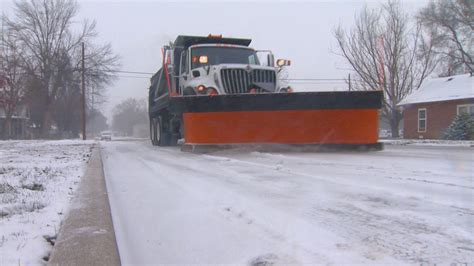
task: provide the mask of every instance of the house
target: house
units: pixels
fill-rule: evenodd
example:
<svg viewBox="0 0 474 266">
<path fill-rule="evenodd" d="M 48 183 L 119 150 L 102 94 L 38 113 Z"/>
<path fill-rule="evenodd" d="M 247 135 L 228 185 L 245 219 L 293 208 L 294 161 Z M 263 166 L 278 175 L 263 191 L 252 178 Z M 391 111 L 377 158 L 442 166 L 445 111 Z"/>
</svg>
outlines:
<svg viewBox="0 0 474 266">
<path fill-rule="evenodd" d="M 28 131 L 29 115 L 27 106 L 21 103 L 16 106 L 11 119 L 11 133 L 9 137 L 15 139 L 21 139 L 30 138 Z M 5 133 L 6 123 L 6 115 L 4 107 L 4 103 L 9 101 L 7 99 L 3 98 L 7 90 L 8 92 L 8 84 L 6 80 L 5 76 L 0 73 L 0 139 L 6 137 Z"/>
<path fill-rule="evenodd" d="M 403 111 L 404 138 L 409 139 L 438 139 L 442 138 L 444 133 L 457 115 L 463 113 L 474 114 L 474 77 L 470 74 L 464 74 L 448 77 L 426 80 L 419 89 L 415 90 L 403 100 L 399 104 Z"/>
<path fill-rule="evenodd" d="M 25 105 L 18 105 L 12 117 L 11 126 L 11 137 L 14 139 L 25 139 L 30 138 L 28 131 L 29 116 Z M 0 107 L 0 139 L 2 139 L 5 125 L 5 111 Z"/>
</svg>

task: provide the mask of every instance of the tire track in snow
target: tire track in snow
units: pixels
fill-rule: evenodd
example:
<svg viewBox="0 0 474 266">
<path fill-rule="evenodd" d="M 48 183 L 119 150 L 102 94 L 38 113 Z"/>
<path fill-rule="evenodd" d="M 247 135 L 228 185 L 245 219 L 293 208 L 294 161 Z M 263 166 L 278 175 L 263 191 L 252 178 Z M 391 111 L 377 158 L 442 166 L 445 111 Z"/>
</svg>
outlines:
<svg viewBox="0 0 474 266">
<path fill-rule="evenodd" d="M 445 228 L 437 227 L 415 217 L 411 218 L 406 216 L 399 217 L 387 215 L 380 215 L 363 210 L 353 204 L 347 203 L 327 208 L 315 207 L 310 211 L 305 211 L 305 216 L 321 221 L 329 228 L 357 240 L 370 248 L 364 253 L 368 259 L 377 259 L 377 253 L 388 253 L 396 258 L 410 263 L 437 262 L 448 262 L 465 263 L 470 261 L 474 254 L 469 247 L 474 246 L 473 240 L 451 235 L 445 232 Z M 279 171 L 311 178 L 329 184 L 336 185 L 337 183 L 314 174 L 298 172 L 286 167 L 247 161 L 253 158 L 248 158 L 244 160 L 213 155 L 203 155 L 208 158 L 231 164 L 239 163 L 258 167 L 272 171 Z M 385 195 L 384 203 L 395 201 L 394 197 L 390 195 Z M 349 197 L 354 201 L 361 200 L 354 196 Z M 371 252 L 371 248 L 380 252 Z M 459 248 L 446 248 L 456 246 Z M 426 234 L 430 237 L 422 237 Z M 391 208 L 398 207 L 392 205 Z M 321 216 L 321 212 L 326 214 Z"/>
<path fill-rule="evenodd" d="M 261 205 L 257 209 L 268 208 L 273 209 L 272 206 L 264 205 L 260 202 L 251 201 L 252 203 L 248 202 L 236 207 L 234 203 L 230 202 L 221 204 L 219 214 L 227 217 L 227 212 L 232 214 L 233 219 L 242 220 L 242 222 L 250 226 L 257 228 L 261 236 L 276 241 L 284 243 L 288 250 L 293 250 L 297 249 L 309 254 L 313 257 L 318 258 L 318 263 L 329 264 L 335 262 L 320 252 L 316 251 L 310 247 L 305 246 L 290 240 L 287 235 L 283 234 L 269 226 L 268 220 L 259 216 L 255 211 L 248 209 L 249 206 L 256 205 Z M 174 158 L 161 157 L 160 160 L 161 167 L 165 167 L 170 171 L 175 171 L 179 169 L 179 176 L 184 171 L 194 175 L 198 173 L 207 175 L 209 179 L 195 178 L 193 182 L 198 181 L 213 186 L 218 185 L 217 189 L 227 190 L 225 194 L 233 194 L 230 198 L 240 198 L 239 201 L 248 201 L 248 197 L 243 197 L 234 191 L 230 190 L 226 187 L 219 185 L 223 177 L 222 173 L 227 172 L 225 166 L 223 169 L 222 165 L 215 164 L 211 166 L 208 161 L 204 168 L 196 167 L 195 160 L 200 157 L 190 153 L 190 157 L 185 156 L 185 160 L 190 160 L 188 164 L 182 162 L 178 163 Z M 173 182 L 177 186 L 191 194 L 200 195 L 209 191 L 209 188 L 200 190 L 195 187 L 187 187 L 180 181 L 172 180 L 168 179 L 168 182 Z M 154 158 L 147 155 L 140 155 L 147 159 L 141 159 L 143 163 L 148 165 L 150 169 L 157 163 L 151 162 Z M 252 183 L 250 182 L 245 184 L 234 182 L 233 186 L 240 186 L 240 189 L 247 189 Z M 177 155 L 173 150 L 164 149 L 165 153 L 176 155 L 181 157 L 182 155 L 179 150 Z M 233 172 L 230 176 L 240 176 L 253 177 L 252 175 Z M 275 215 L 281 217 L 281 215 L 272 213 L 269 216 Z M 259 194 L 263 192 L 259 190 L 255 193 Z M 262 188 L 260 185 L 256 188 Z M 268 189 L 267 185 L 264 190 Z M 212 181 L 208 180 L 212 177 Z M 215 181 L 219 181 L 217 184 Z"/>
<path fill-rule="evenodd" d="M 266 153 L 256 152 L 255 155 L 259 158 L 267 157 L 279 161 L 286 161 L 290 160 L 294 162 L 298 162 L 299 165 L 313 166 L 336 167 L 359 171 L 363 171 L 368 169 L 373 173 L 380 174 L 378 176 L 383 178 L 397 180 L 426 183 L 463 188 L 474 190 L 474 186 L 445 182 L 436 181 L 424 179 L 414 178 L 415 177 L 422 177 L 428 174 L 431 176 L 442 177 L 446 174 L 440 174 L 425 170 L 421 171 L 417 170 L 394 168 L 390 169 L 381 167 L 378 167 L 372 163 L 367 164 L 362 166 L 358 164 L 341 162 L 333 163 L 334 162 L 323 161 L 319 158 L 315 159 L 310 159 L 293 154 L 289 155 Z M 402 175 L 413 175 L 414 177 L 405 178 L 398 177 Z M 472 175 L 470 175 L 471 180 L 470 184 L 472 184 Z M 354 156 L 359 155 L 354 152 Z M 381 154 L 379 152 L 373 154 Z M 349 154 L 342 154 L 346 156 Z"/>
<path fill-rule="evenodd" d="M 221 199 L 223 201 L 216 205 L 208 199 L 208 194 L 212 191 L 221 190 L 232 199 L 238 198 L 237 202 L 247 202 L 245 197 L 241 198 L 233 191 L 215 182 L 215 180 L 221 180 L 223 177 L 219 171 L 213 171 L 209 164 L 204 164 L 201 168 L 194 163 L 178 162 L 175 157 L 182 157 L 181 153 L 176 154 L 173 150 L 162 150 L 169 154 L 173 154 L 173 156 L 163 156 L 155 157 L 146 153 L 137 153 L 137 159 L 144 168 L 148 169 L 152 172 L 159 172 L 167 174 L 159 176 L 160 182 L 164 181 L 173 187 L 177 187 L 183 195 L 192 195 L 191 197 L 202 202 L 203 205 L 214 206 L 215 214 L 224 219 L 230 218 L 236 222 L 252 227 L 255 232 L 263 239 L 270 242 L 276 243 L 280 250 L 292 250 L 293 252 L 306 254 L 302 258 L 317 258 L 318 262 L 327 264 L 335 262 L 325 255 L 309 247 L 290 241 L 288 236 L 269 226 L 268 221 L 259 216 L 252 208 L 261 203 L 255 202 L 239 203 L 236 207 L 234 202 Z M 288 259 L 292 257 L 287 254 L 275 252 L 279 256 Z M 270 217 L 276 215 L 270 211 L 266 215 Z M 269 206 L 260 206 L 255 209 L 261 209 Z M 231 206 L 228 212 L 224 206 Z M 206 176 L 206 178 L 200 178 L 195 176 Z M 292 261 L 297 262 L 296 257 Z M 191 187 L 187 184 L 193 184 Z M 189 160 L 185 158 L 184 161 Z"/>
<path fill-rule="evenodd" d="M 370 247 L 365 254 L 366 257 L 375 259 L 377 253 L 388 253 L 398 259 L 412 263 L 467 263 L 473 258 L 474 252 L 455 247 L 474 246 L 472 240 L 457 237 L 445 232 L 445 228 L 434 226 L 426 223 L 426 221 L 420 220 L 416 217 L 404 216 L 402 219 L 389 216 L 385 216 L 364 210 L 352 204 L 344 204 L 339 206 L 335 206 L 325 209 L 315 209 L 306 213 L 310 217 L 322 217 L 323 223 L 346 235 L 356 239 L 362 244 Z M 321 212 L 326 213 L 321 216 Z M 379 252 L 373 252 L 374 249 Z"/>
</svg>

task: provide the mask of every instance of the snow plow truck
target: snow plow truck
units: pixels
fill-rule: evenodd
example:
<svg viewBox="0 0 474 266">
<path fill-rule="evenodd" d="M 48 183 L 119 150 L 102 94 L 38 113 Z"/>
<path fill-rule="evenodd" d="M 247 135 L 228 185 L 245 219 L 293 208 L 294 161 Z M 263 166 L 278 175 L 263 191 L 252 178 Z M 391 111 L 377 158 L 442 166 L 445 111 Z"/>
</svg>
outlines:
<svg viewBox="0 0 474 266">
<path fill-rule="evenodd" d="M 181 149 L 185 151 L 206 151 L 215 148 L 242 146 L 253 147 L 258 150 L 279 147 L 285 149 L 289 147 L 306 150 L 346 149 L 367 150 L 379 150 L 383 147 L 378 141 L 378 110 L 381 106 L 382 98 L 382 91 L 296 92 L 279 76 L 283 68 L 290 65 L 291 61 L 282 59 L 275 60 L 271 50 L 259 51 L 249 47 L 252 39 L 232 38 L 225 38 L 220 35 L 198 36 L 181 36 L 171 43 L 162 48 L 162 67 L 152 76 L 149 91 L 149 107 L 150 137 L 153 145 L 164 146 L 177 145 L 179 139 L 185 139 Z"/>
</svg>

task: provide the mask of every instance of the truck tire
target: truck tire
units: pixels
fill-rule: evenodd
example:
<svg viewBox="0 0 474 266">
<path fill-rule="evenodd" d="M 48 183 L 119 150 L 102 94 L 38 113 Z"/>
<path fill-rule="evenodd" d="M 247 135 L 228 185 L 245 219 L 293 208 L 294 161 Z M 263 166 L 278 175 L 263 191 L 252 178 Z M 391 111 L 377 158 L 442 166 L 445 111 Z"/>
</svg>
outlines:
<svg viewBox="0 0 474 266">
<path fill-rule="evenodd" d="M 170 131 L 169 130 L 169 121 L 162 116 L 158 116 L 160 117 L 154 119 L 154 122 L 156 130 L 155 132 L 156 140 L 158 146 L 171 146 L 172 144 L 172 135 Z"/>
<path fill-rule="evenodd" d="M 149 121 L 150 127 L 150 139 L 153 146 L 154 146 L 158 145 L 156 137 L 156 123 L 154 123 L 154 118 L 150 118 L 150 123 Z"/>
</svg>

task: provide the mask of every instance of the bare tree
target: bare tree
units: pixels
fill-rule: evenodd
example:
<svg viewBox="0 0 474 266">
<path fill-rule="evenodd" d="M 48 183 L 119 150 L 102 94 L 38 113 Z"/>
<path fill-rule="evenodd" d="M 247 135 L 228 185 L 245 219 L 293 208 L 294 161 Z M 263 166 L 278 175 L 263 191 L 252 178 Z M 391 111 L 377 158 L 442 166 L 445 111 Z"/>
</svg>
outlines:
<svg viewBox="0 0 474 266">
<path fill-rule="evenodd" d="M 107 122 L 107 119 L 103 113 L 97 110 L 91 110 L 91 111 L 88 115 L 87 123 L 89 124 L 87 126 L 88 134 L 92 136 L 97 135 L 102 131 L 106 130 L 110 127 L 109 126 Z"/>
<path fill-rule="evenodd" d="M 2 26 L 2 33 L 0 45 L 0 78 L 3 82 L 0 86 L 0 110 L 3 110 L 5 115 L 5 121 L 4 132 L 2 132 L 3 138 L 12 138 L 12 118 L 16 111 L 19 111 L 18 107 L 24 96 L 25 92 L 25 84 L 24 80 L 25 76 L 21 67 L 21 56 L 24 51 L 24 46 L 13 38 L 11 32 L 5 31 Z"/>
<path fill-rule="evenodd" d="M 130 136 L 133 134 L 133 126 L 140 124 L 147 124 L 148 122 L 147 105 L 145 99 L 139 100 L 132 98 L 128 98 L 113 108 L 113 117 L 112 126 L 114 130 Z"/>
<path fill-rule="evenodd" d="M 410 25 L 409 16 L 402 9 L 399 2 L 390 1 L 378 8 L 372 9 L 365 8 L 356 18 L 355 26 L 347 32 L 340 24 L 333 32 L 337 41 L 339 50 L 338 54 L 344 57 L 355 72 L 355 77 L 352 81 L 352 88 L 356 90 L 383 90 L 384 94 L 382 117 L 391 124 L 392 137 L 398 137 L 399 125 L 402 115 L 397 105 L 403 99 L 414 89 L 418 88 L 422 82 L 432 71 L 435 65 L 432 56 L 432 44 L 429 39 L 422 35 L 420 24 Z"/>
<path fill-rule="evenodd" d="M 109 45 L 101 46 L 94 46 L 91 42 L 97 35 L 95 28 L 95 23 L 84 22 L 80 31 L 76 33 L 72 30 L 74 22 L 74 18 L 78 11 L 78 4 L 72 0 L 21 0 L 15 3 L 15 16 L 11 19 L 7 19 L 7 26 L 11 32 L 15 32 L 16 37 L 26 48 L 23 58 L 23 66 L 41 83 L 35 88 L 41 91 L 35 94 L 41 97 L 44 106 L 41 118 L 42 137 L 48 137 L 54 120 L 53 113 L 54 106 L 60 93 L 72 81 L 79 82 L 80 48 L 81 43 L 84 42 L 88 48 L 88 62 L 87 81 L 99 90 L 106 84 L 112 81 L 113 72 L 118 66 L 118 57 L 113 54 Z"/>
<path fill-rule="evenodd" d="M 473 73 L 474 67 L 474 1 L 470 0 L 439 0 L 431 2 L 418 13 L 418 20 L 422 23 L 426 30 L 430 32 L 434 41 L 435 49 L 435 53 L 441 57 L 441 75 L 446 76 L 464 73 Z"/>
</svg>

